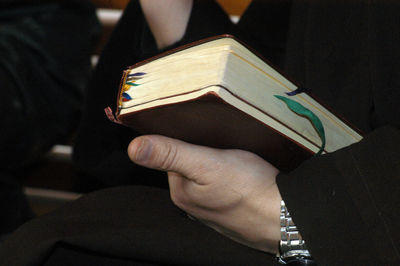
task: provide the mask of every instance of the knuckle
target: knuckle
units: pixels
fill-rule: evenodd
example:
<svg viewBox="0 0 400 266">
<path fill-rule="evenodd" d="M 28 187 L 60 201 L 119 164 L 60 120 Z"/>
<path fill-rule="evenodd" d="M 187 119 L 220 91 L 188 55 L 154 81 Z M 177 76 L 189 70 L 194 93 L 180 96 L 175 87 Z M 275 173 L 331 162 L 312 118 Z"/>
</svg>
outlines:
<svg viewBox="0 0 400 266">
<path fill-rule="evenodd" d="M 168 169 L 166 170 L 173 169 L 176 163 L 177 156 L 178 152 L 177 146 L 170 143 L 167 143 L 165 149 L 165 153 L 163 153 L 163 155 L 161 159 L 160 165 L 162 169 Z"/>
</svg>

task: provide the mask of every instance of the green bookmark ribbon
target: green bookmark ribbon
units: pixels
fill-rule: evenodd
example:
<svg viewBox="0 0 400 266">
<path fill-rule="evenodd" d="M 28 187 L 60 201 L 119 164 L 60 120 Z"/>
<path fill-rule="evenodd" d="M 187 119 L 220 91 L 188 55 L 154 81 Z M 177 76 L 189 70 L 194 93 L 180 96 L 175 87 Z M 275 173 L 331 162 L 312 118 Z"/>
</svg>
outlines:
<svg viewBox="0 0 400 266">
<path fill-rule="evenodd" d="M 321 139 L 322 143 L 320 148 L 318 152 L 314 155 L 320 155 L 324 150 L 326 143 L 325 133 L 323 125 L 320 119 L 311 111 L 299 103 L 295 101 L 285 97 L 277 95 L 273 95 L 280 100 L 281 100 L 286 103 L 290 110 L 301 116 L 308 118 L 313 125 Z"/>
</svg>

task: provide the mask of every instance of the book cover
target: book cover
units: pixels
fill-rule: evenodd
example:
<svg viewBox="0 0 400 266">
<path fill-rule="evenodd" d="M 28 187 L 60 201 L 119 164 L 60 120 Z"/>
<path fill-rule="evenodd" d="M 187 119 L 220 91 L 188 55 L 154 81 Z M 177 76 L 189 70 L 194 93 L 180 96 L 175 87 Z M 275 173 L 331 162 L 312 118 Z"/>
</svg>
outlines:
<svg viewBox="0 0 400 266">
<path fill-rule="evenodd" d="M 284 171 L 288 171 L 296 167 L 303 161 L 318 152 L 330 152 L 358 141 L 362 138 L 353 127 L 331 112 L 316 100 L 305 93 L 298 94 L 298 86 L 287 78 L 249 48 L 228 34 L 203 40 L 184 46 L 136 64 L 125 71 L 122 78 L 117 102 L 116 121 L 134 129 L 143 134 L 160 134 L 196 144 L 225 149 L 243 149 L 257 154 Z M 290 109 L 288 103 L 292 102 L 312 114 L 311 118 L 303 113 L 297 113 Z M 318 131 L 315 119 L 318 120 L 324 132 Z M 288 99 L 283 103 L 280 98 Z M 113 119 L 108 109 L 109 118 Z"/>
</svg>

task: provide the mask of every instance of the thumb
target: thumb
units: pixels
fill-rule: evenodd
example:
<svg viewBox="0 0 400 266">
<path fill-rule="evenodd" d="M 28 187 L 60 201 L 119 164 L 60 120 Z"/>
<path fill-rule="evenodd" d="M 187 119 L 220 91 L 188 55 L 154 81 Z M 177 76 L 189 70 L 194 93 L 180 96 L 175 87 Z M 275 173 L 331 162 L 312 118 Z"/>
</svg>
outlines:
<svg viewBox="0 0 400 266">
<path fill-rule="evenodd" d="M 131 160 L 137 164 L 150 168 L 159 170 L 175 172 L 179 173 L 187 178 L 197 181 L 195 176 L 201 176 L 202 172 L 209 170 L 210 166 L 215 165 L 210 161 L 215 161 L 217 150 L 211 148 L 190 144 L 179 140 L 157 135 L 149 135 L 136 138 L 129 144 L 128 150 L 128 154 Z"/>
</svg>

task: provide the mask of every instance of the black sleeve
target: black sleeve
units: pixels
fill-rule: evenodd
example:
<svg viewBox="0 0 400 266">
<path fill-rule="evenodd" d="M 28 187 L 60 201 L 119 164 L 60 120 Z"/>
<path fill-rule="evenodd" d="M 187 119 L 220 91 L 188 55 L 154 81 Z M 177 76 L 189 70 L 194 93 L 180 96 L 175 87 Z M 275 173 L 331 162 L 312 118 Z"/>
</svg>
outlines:
<svg viewBox="0 0 400 266">
<path fill-rule="evenodd" d="M 399 241 L 400 237 L 397 225 L 400 218 L 399 208 L 400 164 L 399 156 L 400 148 L 400 131 L 392 127 L 384 127 L 369 134 L 361 142 L 331 154 L 312 158 L 290 174 L 280 174 L 277 182 L 282 195 L 294 220 L 312 253 L 319 265 L 372 265 L 392 265 L 399 261 Z"/>
<path fill-rule="evenodd" d="M 297 4 L 293 10 L 293 26 L 290 39 L 288 56 L 291 60 L 287 66 L 288 70 L 299 80 L 365 132 L 364 139 L 358 143 L 330 154 L 315 157 L 305 162 L 297 169 L 289 173 L 281 173 L 277 179 L 278 186 L 292 216 L 311 252 L 319 265 L 398 265 L 400 260 L 399 243 L 400 236 L 398 228 L 400 200 L 400 114 L 398 106 L 400 99 L 400 84 L 397 77 L 400 71 L 399 33 L 398 28 L 400 24 L 399 16 L 400 4 L 384 1 L 378 3 L 358 1 L 344 4 Z"/>
</svg>

